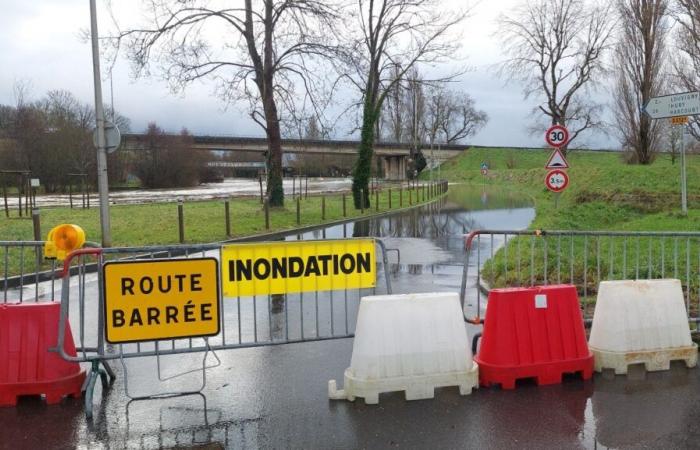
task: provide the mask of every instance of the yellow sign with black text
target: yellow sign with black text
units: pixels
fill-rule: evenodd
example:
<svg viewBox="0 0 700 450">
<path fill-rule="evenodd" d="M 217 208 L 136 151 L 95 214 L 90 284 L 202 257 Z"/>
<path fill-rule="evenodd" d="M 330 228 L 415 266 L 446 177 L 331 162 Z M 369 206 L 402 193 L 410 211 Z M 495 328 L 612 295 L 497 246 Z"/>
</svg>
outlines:
<svg viewBox="0 0 700 450">
<path fill-rule="evenodd" d="M 350 289 L 374 287 L 376 282 L 376 253 L 374 239 L 349 239 L 347 240 L 295 241 L 272 243 L 251 243 L 226 245 L 222 247 L 222 283 L 224 296 L 230 297 Z"/>
<path fill-rule="evenodd" d="M 671 118 L 671 124 L 674 125 L 684 125 L 688 123 L 688 116 L 676 116 Z"/>
<path fill-rule="evenodd" d="M 106 334 L 106 340 L 111 343 L 135 342 L 177 338 L 213 336 L 219 333 L 220 327 L 219 305 L 220 301 L 218 260 L 213 258 L 181 259 L 137 261 L 117 261 L 104 263 L 103 270 Z"/>
</svg>

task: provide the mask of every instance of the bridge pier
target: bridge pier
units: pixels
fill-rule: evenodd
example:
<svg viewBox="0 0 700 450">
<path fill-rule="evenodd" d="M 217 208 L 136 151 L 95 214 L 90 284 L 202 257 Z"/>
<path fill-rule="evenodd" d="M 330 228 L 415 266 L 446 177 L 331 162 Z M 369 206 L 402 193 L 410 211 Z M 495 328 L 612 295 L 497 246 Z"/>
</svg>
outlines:
<svg viewBox="0 0 700 450">
<path fill-rule="evenodd" d="M 399 156 L 385 156 L 382 160 L 385 177 L 386 180 L 398 181 L 406 179 L 406 167 L 407 157 L 401 155 Z"/>
</svg>

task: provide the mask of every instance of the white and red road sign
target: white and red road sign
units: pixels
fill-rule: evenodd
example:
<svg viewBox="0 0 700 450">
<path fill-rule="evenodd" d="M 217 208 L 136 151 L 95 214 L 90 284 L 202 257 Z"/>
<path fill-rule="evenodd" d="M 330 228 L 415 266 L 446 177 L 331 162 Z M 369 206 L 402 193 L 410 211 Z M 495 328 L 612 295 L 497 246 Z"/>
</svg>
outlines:
<svg viewBox="0 0 700 450">
<path fill-rule="evenodd" d="M 547 144 L 555 148 L 559 148 L 567 144 L 569 140 L 569 133 L 567 129 L 563 126 L 559 125 L 553 125 L 546 131 L 545 138 Z"/>
<path fill-rule="evenodd" d="M 569 182 L 569 178 L 567 174 L 564 170 L 559 169 L 555 169 L 548 172 L 545 178 L 545 184 L 548 189 L 553 192 L 557 193 L 563 191 L 568 186 Z"/>
<path fill-rule="evenodd" d="M 545 169 L 567 169 L 570 167 L 567 161 L 560 150 L 561 149 L 555 149 L 551 155 L 546 165 L 545 164 Z"/>
<path fill-rule="evenodd" d="M 488 169 L 484 168 L 481 169 L 481 174 L 485 176 L 488 174 Z"/>
</svg>

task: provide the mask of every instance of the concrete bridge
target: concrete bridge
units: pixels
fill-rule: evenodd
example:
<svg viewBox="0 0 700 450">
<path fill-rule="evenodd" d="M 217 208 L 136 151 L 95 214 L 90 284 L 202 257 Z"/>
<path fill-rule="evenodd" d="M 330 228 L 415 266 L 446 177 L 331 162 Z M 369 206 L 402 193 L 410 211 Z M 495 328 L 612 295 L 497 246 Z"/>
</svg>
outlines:
<svg viewBox="0 0 700 450">
<path fill-rule="evenodd" d="M 213 151 L 242 152 L 262 154 L 268 149 L 266 138 L 248 137 L 214 136 L 197 135 L 193 137 L 194 143 L 192 148 L 196 150 Z M 300 154 L 356 155 L 359 147 L 359 141 L 343 140 L 326 140 L 282 139 L 282 146 L 285 153 Z M 388 180 L 401 180 L 405 178 L 406 171 L 411 148 L 411 144 L 401 143 L 377 142 L 374 147 L 376 156 L 381 158 L 384 172 Z M 440 145 L 439 151 L 437 145 L 432 152 L 436 162 L 442 162 L 460 154 L 470 146 L 464 145 Z M 138 150 L 143 148 L 145 135 L 141 134 L 123 134 L 122 148 L 129 150 Z M 426 158 L 430 160 L 431 152 L 424 144 L 423 151 Z"/>
</svg>

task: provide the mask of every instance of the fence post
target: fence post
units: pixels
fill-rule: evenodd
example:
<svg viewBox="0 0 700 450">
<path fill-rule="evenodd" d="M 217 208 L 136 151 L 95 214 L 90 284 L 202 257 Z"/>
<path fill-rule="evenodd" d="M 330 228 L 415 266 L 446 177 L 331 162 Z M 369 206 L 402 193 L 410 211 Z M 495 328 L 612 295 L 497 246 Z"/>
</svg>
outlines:
<svg viewBox="0 0 700 450">
<path fill-rule="evenodd" d="M 402 208 L 403 204 L 403 187 L 404 186 L 400 185 L 399 190 L 399 207 Z"/>
<path fill-rule="evenodd" d="M 179 241 L 181 244 L 185 242 L 184 223 L 184 207 L 183 200 L 179 199 L 177 204 L 178 218 Z"/>
<path fill-rule="evenodd" d="M 375 209 L 378 213 L 379 209 L 379 190 L 377 189 L 375 189 Z"/>
<path fill-rule="evenodd" d="M 33 233 L 35 241 L 42 241 L 41 235 L 40 222 L 40 212 L 38 208 L 33 208 L 31 212 L 33 227 Z"/>
<path fill-rule="evenodd" d="M 308 173 L 305 178 L 305 199 L 308 199 Z"/>
<path fill-rule="evenodd" d="M 300 205 L 301 195 L 296 198 L 296 221 L 297 225 L 300 225 L 301 220 Z"/>
<path fill-rule="evenodd" d="M 388 188 L 388 209 L 391 210 L 392 208 L 392 195 L 391 188 Z"/>
<path fill-rule="evenodd" d="M 364 189 L 360 189 L 361 199 L 360 203 L 361 205 L 361 214 L 364 214 L 364 206 L 365 208 L 364 201 Z"/>
<path fill-rule="evenodd" d="M 40 212 L 38 208 L 32 208 L 31 214 L 32 218 L 33 226 L 33 237 L 35 241 L 41 241 L 42 239 L 41 235 L 40 216 Z M 36 269 L 38 273 L 39 268 L 43 261 L 42 252 L 40 248 L 36 248 Z"/>
<path fill-rule="evenodd" d="M 409 196 L 408 203 L 409 201 L 409 206 L 413 205 L 412 204 L 412 190 L 409 188 L 408 192 Z"/>
<path fill-rule="evenodd" d="M 269 203 L 269 199 L 265 198 L 263 204 L 264 202 L 264 207 L 265 225 L 265 229 L 268 230 L 270 229 L 270 218 Z"/>
<path fill-rule="evenodd" d="M 7 189 L 5 185 L 3 185 L 3 192 L 4 202 L 5 214 L 8 219 L 9 217 L 9 213 L 7 195 Z"/>
<path fill-rule="evenodd" d="M 224 201 L 225 217 L 225 232 L 227 237 L 231 237 L 231 233 L 230 212 L 230 208 L 229 201 L 228 199 Z"/>
<path fill-rule="evenodd" d="M 324 221 L 325 221 L 326 211 L 326 202 L 325 195 L 322 195 L 321 200 L 321 220 Z"/>
<path fill-rule="evenodd" d="M 346 208 L 346 195 L 344 192 L 342 195 L 342 207 L 343 217 L 347 217 Z"/>
</svg>

